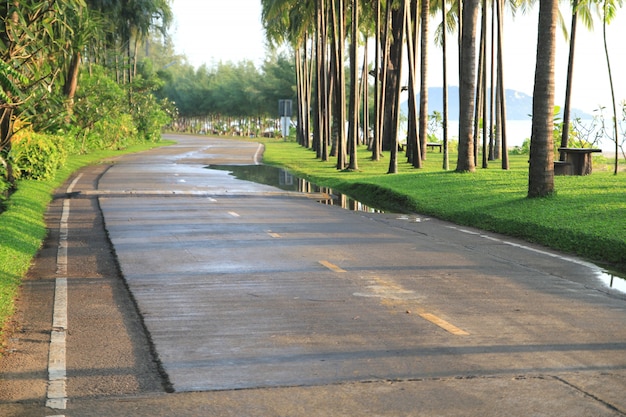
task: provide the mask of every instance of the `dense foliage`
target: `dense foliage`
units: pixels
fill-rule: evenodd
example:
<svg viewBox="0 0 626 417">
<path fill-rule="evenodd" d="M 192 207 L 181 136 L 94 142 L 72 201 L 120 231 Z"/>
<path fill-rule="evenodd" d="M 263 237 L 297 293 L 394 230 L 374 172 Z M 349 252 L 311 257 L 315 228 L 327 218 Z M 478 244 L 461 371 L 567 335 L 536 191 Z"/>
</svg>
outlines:
<svg viewBox="0 0 626 417">
<path fill-rule="evenodd" d="M 251 133 L 256 134 L 267 126 L 266 119 L 270 119 L 269 125 L 277 118 L 278 102 L 282 99 L 295 100 L 295 71 L 292 57 L 282 54 L 272 54 L 259 69 L 250 61 L 244 61 L 239 63 L 221 62 L 210 68 L 204 65 L 197 69 L 187 64 L 174 65 L 163 71 L 166 82 L 156 95 L 176 104 L 180 117 L 177 129 L 197 132 L 209 129 L 218 133 L 235 133 L 244 130 L 243 124 L 252 124 Z M 235 124 L 239 129 L 234 129 Z"/>
<path fill-rule="evenodd" d="M 152 59 L 137 47 L 148 39 L 157 44 L 168 44 L 156 35 L 164 34 L 172 18 L 168 0 L 117 0 L 102 2 L 95 0 L 73 0 L 64 2 L 37 0 L 17 2 L 6 2 L 0 5 L 0 135 L 0 200 L 6 198 L 19 178 L 50 179 L 71 155 L 102 149 L 120 149 L 140 141 L 158 141 L 163 126 L 169 123 L 175 113 L 172 104 L 156 98 L 153 92 L 164 84 L 156 72 L 151 70 Z"/>
</svg>

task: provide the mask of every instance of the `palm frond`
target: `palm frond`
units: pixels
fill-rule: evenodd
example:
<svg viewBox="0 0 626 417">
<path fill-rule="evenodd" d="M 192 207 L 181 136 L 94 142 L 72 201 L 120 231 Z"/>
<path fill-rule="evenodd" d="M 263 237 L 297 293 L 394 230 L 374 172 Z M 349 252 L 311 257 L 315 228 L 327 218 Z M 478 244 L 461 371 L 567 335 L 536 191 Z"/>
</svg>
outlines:
<svg viewBox="0 0 626 417">
<path fill-rule="evenodd" d="M 0 61 L 0 100 L 7 104 L 11 104 L 15 98 L 19 98 L 21 95 L 21 91 L 18 84 L 24 84 L 28 82 L 28 78 L 15 69 L 7 63 L 3 61 Z"/>
</svg>

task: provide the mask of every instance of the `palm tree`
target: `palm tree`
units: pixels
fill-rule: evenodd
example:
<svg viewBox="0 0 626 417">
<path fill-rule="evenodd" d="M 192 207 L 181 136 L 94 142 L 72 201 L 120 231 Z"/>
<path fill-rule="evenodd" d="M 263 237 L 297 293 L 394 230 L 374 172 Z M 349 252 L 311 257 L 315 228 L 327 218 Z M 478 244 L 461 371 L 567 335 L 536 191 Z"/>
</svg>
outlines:
<svg viewBox="0 0 626 417">
<path fill-rule="evenodd" d="M 592 29 L 593 25 L 593 21 L 590 14 L 589 1 L 572 0 L 572 17 L 570 30 L 569 49 L 566 83 L 565 100 L 563 114 L 563 122 L 561 142 L 561 147 L 568 147 L 569 138 L 571 105 L 571 96 L 573 80 L 574 61 L 575 51 L 575 46 L 578 18 L 581 17 L 583 22 L 588 29 Z M 560 160 L 565 160 L 565 154 L 561 152 Z"/>
<path fill-rule="evenodd" d="M 617 111 L 613 81 L 608 46 L 606 32 L 607 25 L 615 16 L 617 6 L 615 0 L 604 0 L 602 9 L 603 31 L 603 40 L 610 86 L 612 106 L 613 116 L 613 121 L 615 148 L 614 175 L 617 175 L 618 171 L 619 156 L 619 138 L 617 116 Z M 621 5 L 621 0 L 617 0 L 619 5 Z"/>
<path fill-rule="evenodd" d="M 417 73 L 417 54 L 415 50 L 417 46 L 418 36 L 417 37 L 418 16 L 417 3 L 411 7 L 410 14 L 407 9 L 406 18 L 406 24 L 407 50 L 409 69 L 409 74 L 408 91 L 409 95 L 408 102 L 408 124 L 407 147 L 407 152 L 409 160 L 415 168 L 422 168 L 422 160 L 420 148 L 419 131 L 419 111 L 417 103 L 417 87 L 416 83 Z"/>
<path fill-rule="evenodd" d="M 442 167 L 445 171 L 449 169 L 448 128 L 448 84 L 447 79 L 448 75 L 447 62 L 448 49 L 447 36 L 447 32 L 453 30 L 456 26 L 456 16 L 454 2 L 451 11 L 447 10 L 446 0 L 441 0 L 439 4 L 441 15 L 441 22 L 435 33 L 435 42 L 441 45 L 442 49 L 442 54 L 443 96 L 442 98 L 443 102 L 442 123 L 443 131 L 443 160 Z"/>
<path fill-rule="evenodd" d="M 399 4 L 389 1 L 388 15 L 390 13 L 389 29 L 386 35 L 386 42 L 388 46 L 388 52 L 387 56 L 383 58 L 383 64 L 386 68 L 384 78 L 385 78 L 384 95 L 384 109 L 383 113 L 384 121 L 382 130 L 383 140 L 383 149 L 394 151 L 397 146 L 398 125 L 400 113 L 399 106 L 399 100 L 401 89 L 401 82 L 400 78 L 405 30 L 405 17 L 407 8 L 404 4 L 405 0 L 400 0 Z"/>
<path fill-rule="evenodd" d="M 446 0 L 441 0 L 442 24 L 441 38 L 443 62 L 442 61 L 443 71 L 443 162 L 442 167 L 445 171 L 449 169 L 449 160 L 448 137 L 448 91 L 447 74 L 447 38 L 446 34 L 447 30 L 447 21 Z"/>
<path fill-rule="evenodd" d="M 504 82 L 503 34 L 503 15 L 502 11 L 503 7 L 503 0 L 495 0 L 497 3 L 497 23 L 498 27 L 497 64 L 497 113 L 500 123 L 497 123 L 500 137 L 500 145 L 502 162 L 501 163 L 502 169 L 508 170 L 509 168 L 506 121 L 506 100 Z"/>
<path fill-rule="evenodd" d="M 461 25 L 462 29 L 460 55 L 461 55 L 459 81 L 459 141 L 458 158 L 456 171 L 461 172 L 475 172 L 473 125 L 474 107 L 474 102 L 476 87 L 476 32 L 479 4 L 479 0 L 467 0 L 463 3 Z"/>
<path fill-rule="evenodd" d="M 421 0 L 420 19 L 421 38 L 420 63 L 420 101 L 419 126 L 420 158 L 426 160 L 426 147 L 428 132 L 428 62 L 429 28 L 429 0 Z"/>
<path fill-rule="evenodd" d="M 333 109 L 335 141 L 334 143 L 337 160 L 336 169 L 343 170 L 346 164 L 346 144 L 345 127 L 346 113 L 345 90 L 345 69 L 344 65 L 345 57 L 345 7 L 344 0 L 331 0 L 330 10 L 332 35 L 332 49 L 334 53 L 331 56 L 331 67 L 333 75 L 333 82 L 332 86 L 334 93 L 333 101 L 334 105 Z"/>
<path fill-rule="evenodd" d="M 400 71 L 401 67 L 404 38 L 406 31 L 406 16 L 409 0 L 403 0 L 402 5 L 392 12 L 392 26 L 391 34 L 393 38 L 392 46 L 390 49 L 390 57 L 387 63 L 390 81 L 388 85 L 389 90 L 386 99 L 389 102 L 384 105 L 389 108 L 387 115 L 386 124 L 383 129 L 385 138 L 390 150 L 390 159 L 388 173 L 397 173 L 397 158 L 398 144 L 397 140 L 400 118 L 400 98 L 401 94 Z"/>
<path fill-rule="evenodd" d="M 315 2 L 311 0 L 294 2 L 293 0 L 262 0 L 262 18 L 267 38 L 271 45 L 279 46 L 286 42 L 293 48 L 295 61 L 297 93 L 297 139 L 299 143 L 307 148 L 311 146 L 310 140 L 311 122 L 310 114 L 312 91 L 312 70 L 313 54 L 309 52 L 309 45 L 310 35 L 315 29 Z"/>
<path fill-rule="evenodd" d="M 349 122 L 348 138 L 349 142 L 349 170 L 358 170 L 358 163 L 357 158 L 359 110 L 358 102 L 359 92 L 358 69 L 359 68 L 358 55 L 359 25 L 359 9 L 358 4 L 359 0 L 352 0 L 351 42 L 350 49 L 350 79 Z M 367 126 L 364 126 L 364 132 L 367 132 Z M 367 77 L 365 71 L 363 77 Z"/>
<path fill-rule="evenodd" d="M 373 70 L 368 73 L 374 77 L 373 94 L 374 98 L 373 121 L 372 125 L 373 135 L 371 146 L 371 159 L 379 162 L 381 149 L 379 143 L 380 145 L 380 102 L 379 98 L 381 85 L 380 80 L 381 40 L 382 31 L 381 24 L 381 0 L 374 0 L 375 2 L 374 33 L 375 31 L 374 41 L 375 45 L 374 50 L 374 61 Z"/>
<path fill-rule="evenodd" d="M 553 140 L 554 83 L 554 71 L 556 51 L 556 29 L 558 17 L 558 0 L 540 0 L 538 30 L 537 52 L 533 101 L 532 130 L 531 136 L 528 191 L 528 197 L 532 198 L 550 196 L 554 191 Z"/>
<path fill-rule="evenodd" d="M 315 41 L 316 49 L 316 111 L 314 112 L 316 124 L 314 131 L 314 140 L 317 144 L 317 155 L 322 161 L 327 161 L 329 156 L 328 147 L 328 143 L 330 128 L 330 108 L 328 67 L 327 58 L 327 7 L 326 0 L 316 0 L 316 37 Z"/>
</svg>

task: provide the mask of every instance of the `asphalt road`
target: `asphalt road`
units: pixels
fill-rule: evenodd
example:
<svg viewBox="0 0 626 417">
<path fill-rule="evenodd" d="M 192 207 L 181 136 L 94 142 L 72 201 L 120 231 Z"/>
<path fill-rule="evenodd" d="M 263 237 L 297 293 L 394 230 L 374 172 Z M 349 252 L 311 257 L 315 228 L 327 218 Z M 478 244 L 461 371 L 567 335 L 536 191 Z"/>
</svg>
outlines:
<svg viewBox="0 0 626 417">
<path fill-rule="evenodd" d="M 255 143 L 179 136 L 177 145 L 119 158 L 111 164 L 91 167 L 78 173 L 59 192 L 47 213 L 50 235 L 24 283 L 7 355 L 0 360 L 0 416 L 506 416 L 626 416 L 626 294 L 606 286 L 595 268 L 581 260 L 520 241 L 459 226 L 423 216 L 356 212 L 316 202 L 317 195 L 287 192 L 268 186 L 238 180 L 223 170 L 206 169 L 207 165 L 256 164 L 263 150 Z"/>
</svg>

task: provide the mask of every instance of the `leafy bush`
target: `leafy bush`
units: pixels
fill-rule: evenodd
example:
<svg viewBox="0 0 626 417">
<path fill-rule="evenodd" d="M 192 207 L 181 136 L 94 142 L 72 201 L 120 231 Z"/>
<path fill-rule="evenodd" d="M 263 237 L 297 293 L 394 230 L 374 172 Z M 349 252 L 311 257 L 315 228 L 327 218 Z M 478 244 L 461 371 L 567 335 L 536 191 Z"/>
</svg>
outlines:
<svg viewBox="0 0 626 417">
<path fill-rule="evenodd" d="M 13 137 L 11 149 L 9 154 L 9 158 L 13 167 L 15 179 L 32 179 L 39 180 L 53 178 L 57 170 L 63 166 L 67 158 L 67 152 L 64 146 L 64 142 L 63 137 L 44 134 L 34 132 L 31 128 L 25 128 L 17 132 Z"/>
<path fill-rule="evenodd" d="M 94 65 L 91 71 L 82 73 L 80 83 L 80 88 L 77 92 L 73 111 L 74 127 L 80 152 L 84 153 L 90 150 L 111 149 L 119 149 L 120 143 L 127 139 L 126 134 L 132 134 L 137 131 L 129 126 L 129 118 L 127 114 L 126 93 L 117 83 L 106 74 L 104 69 Z M 134 124 L 131 118 L 130 124 Z"/>
<path fill-rule="evenodd" d="M 139 135 L 144 139 L 153 142 L 157 142 L 161 139 L 162 127 L 170 123 L 172 119 L 167 110 L 167 99 L 160 102 L 150 93 L 142 93 L 133 95 L 134 106 L 133 111 L 133 117 L 135 121 Z"/>
<path fill-rule="evenodd" d="M 133 144 L 137 143 L 138 133 L 133 118 L 128 114 L 121 114 L 114 117 L 107 117 L 102 119 L 95 123 L 93 127 L 90 131 L 86 132 L 85 143 L 89 150 L 102 150 L 106 149 L 115 150 L 119 150 L 124 149 Z"/>
<path fill-rule="evenodd" d="M 2 207 L 4 202 L 8 195 L 9 191 L 11 187 L 8 181 L 6 180 L 7 176 L 5 161 L 0 159 L 0 212 L 2 211 Z"/>
<path fill-rule="evenodd" d="M 520 146 L 515 146 L 510 150 L 510 154 L 513 155 L 529 155 L 530 153 L 530 138 L 526 138 Z"/>
</svg>

